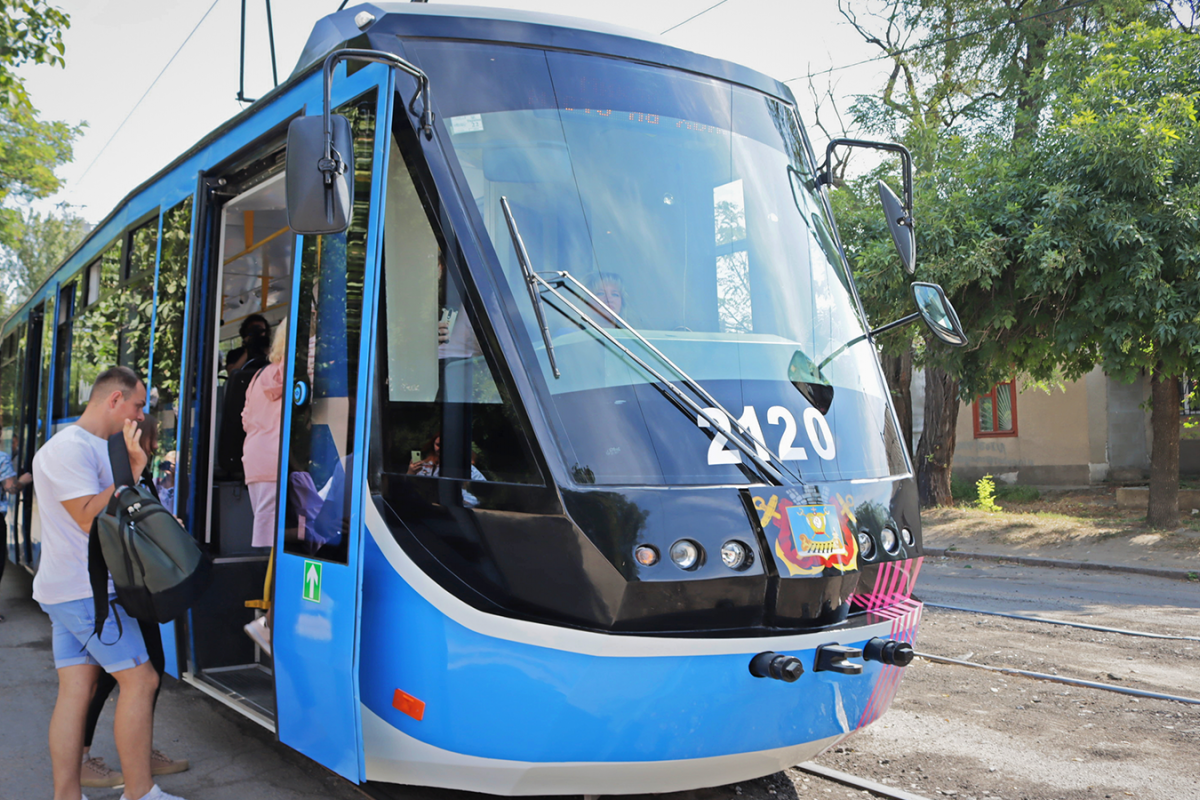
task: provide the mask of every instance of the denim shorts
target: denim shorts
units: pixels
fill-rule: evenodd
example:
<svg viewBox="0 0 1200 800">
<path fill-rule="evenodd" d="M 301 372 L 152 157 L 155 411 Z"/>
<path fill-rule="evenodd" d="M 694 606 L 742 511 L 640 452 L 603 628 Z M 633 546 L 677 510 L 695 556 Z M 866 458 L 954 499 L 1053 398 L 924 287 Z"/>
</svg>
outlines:
<svg viewBox="0 0 1200 800">
<path fill-rule="evenodd" d="M 138 666 L 149 660 L 139 625 L 120 605 L 113 602 L 115 594 L 109 597 L 109 614 L 99 635 L 94 633 L 95 619 L 94 599 L 90 597 L 56 604 L 39 604 L 52 620 L 53 651 L 56 669 L 85 664 L 98 665 L 110 674 Z"/>
</svg>

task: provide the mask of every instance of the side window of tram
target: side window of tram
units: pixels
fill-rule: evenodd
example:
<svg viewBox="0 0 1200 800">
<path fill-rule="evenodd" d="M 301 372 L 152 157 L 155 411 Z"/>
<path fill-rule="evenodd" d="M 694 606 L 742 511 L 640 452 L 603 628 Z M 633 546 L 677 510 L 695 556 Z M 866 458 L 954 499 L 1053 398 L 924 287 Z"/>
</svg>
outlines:
<svg viewBox="0 0 1200 800">
<path fill-rule="evenodd" d="M 151 324 L 153 315 L 155 261 L 158 247 L 158 214 L 133 230 L 128 237 L 128 258 L 125 265 L 124 281 L 119 292 L 119 299 L 122 315 L 120 319 L 118 364 L 132 368 L 143 380 L 147 377 L 149 365 Z"/>
<path fill-rule="evenodd" d="M 163 213 L 161 252 L 157 283 L 158 308 L 153 337 L 153 360 L 150 379 L 150 413 L 158 422 L 158 445 L 152 468 L 161 498 L 170 509 L 175 499 L 175 484 L 178 442 L 179 389 L 188 261 L 192 221 L 192 197 L 189 198 Z"/>
<path fill-rule="evenodd" d="M 429 216 L 411 176 L 393 140 L 385 211 L 383 284 L 378 327 L 387 333 L 381 337 L 380 368 L 383 393 L 379 430 L 382 440 L 383 472 L 393 475 L 452 479 L 471 482 L 453 497 L 461 496 L 464 506 L 486 505 L 487 483 L 543 483 L 527 437 L 489 345 L 465 296 L 461 273 L 430 224 Z"/>
<path fill-rule="evenodd" d="M 359 353 L 376 123 L 374 90 L 336 110 L 350 120 L 354 144 L 355 200 L 348 231 L 334 235 L 304 236 L 302 247 L 295 331 L 289 334 L 289 347 L 293 354 L 292 416 L 286 466 L 285 505 L 285 551 L 345 563 L 348 553 L 354 456 L 352 450 L 356 426 Z"/>
<path fill-rule="evenodd" d="M 0 451 L 14 456 L 15 428 L 17 423 L 18 399 L 20 390 L 19 337 L 18 332 L 14 331 L 4 338 L 0 348 L 0 418 Z"/>
<path fill-rule="evenodd" d="M 123 238 L 112 243 L 100 257 L 86 266 L 79 282 L 75 316 L 71 324 L 72 347 L 67 392 L 67 416 L 74 417 L 81 415 L 86 405 L 96 376 L 106 368 L 117 364 L 120 351 L 119 334 L 124 311 L 119 285 L 121 280 L 124 243 Z"/>
</svg>

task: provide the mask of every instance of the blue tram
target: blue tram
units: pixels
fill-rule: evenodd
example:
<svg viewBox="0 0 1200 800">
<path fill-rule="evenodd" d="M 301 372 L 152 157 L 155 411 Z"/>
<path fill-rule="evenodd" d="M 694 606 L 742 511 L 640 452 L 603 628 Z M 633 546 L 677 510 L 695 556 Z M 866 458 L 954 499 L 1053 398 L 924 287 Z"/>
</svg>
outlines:
<svg viewBox="0 0 1200 800">
<path fill-rule="evenodd" d="M 890 704 L 915 637 L 922 606 L 911 597 L 923 554 L 915 482 L 812 150 L 783 83 L 631 32 L 558 17 L 456 6 L 365 3 L 319 22 L 292 77 L 129 194 L 3 328 L 0 352 L 4 444 L 26 465 L 39 443 L 79 415 L 97 371 L 118 362 L 145 374 L 160 437 L 152 467 L 162 492 L 215 560 L 215 584 L 186 617 L 164 627 L 169 671 L 276 732 L 280 740 L 350 779 L 449 787 L 512 795 L 664 792 L 750 779 L 808 759 L 876 719 Z M 288 334 L 274 549 L 255 548 L 232 388 L 242 328 L 255 314 Z M 36 497 L 27 491 L 12 508 L 7 557 L 36 570 L 39 550 Z M 915 284 L 918 312 L 941 339 L 961 344 L 961 329 L 937 287 Z M 271 654 L 241 634 L 265 585 L 273 616 Z M 911 263 L 911 192 L 905 206 L 890 195 L 889 220 Z"/>
</svg>

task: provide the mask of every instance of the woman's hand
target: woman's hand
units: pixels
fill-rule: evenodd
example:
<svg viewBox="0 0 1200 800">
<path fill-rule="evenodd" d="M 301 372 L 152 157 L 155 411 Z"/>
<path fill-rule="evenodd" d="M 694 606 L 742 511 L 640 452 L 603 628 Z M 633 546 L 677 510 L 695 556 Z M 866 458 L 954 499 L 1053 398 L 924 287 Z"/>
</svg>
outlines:
<svg viewBox="0 0 1200 800">
<path fill-rule="evenodd" d="M 130 461 L 132 473 L 136 482 L 146 468 L 148 461 L 148 457 L 141 447 L 139 430 L 136 420 L 125 420 L 123 434 Z"/>
</svg>

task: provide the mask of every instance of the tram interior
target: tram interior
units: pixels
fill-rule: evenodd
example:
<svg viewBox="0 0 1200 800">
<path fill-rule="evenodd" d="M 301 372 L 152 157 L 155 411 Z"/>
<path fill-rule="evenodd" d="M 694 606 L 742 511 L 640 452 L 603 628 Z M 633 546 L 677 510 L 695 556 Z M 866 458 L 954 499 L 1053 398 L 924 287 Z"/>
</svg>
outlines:
<svg viewBox="0 0 1200 800">
<path fill-rule="evenodd" d="M 280 173 L 230 200 L 221 211 L 221 222 L 216 331 L 210 446 L 206 539 L 214 556 L 214 586 L 192 616 L 195 674 L 219 692 L 269 718 L 275 717 L 272 660 L 241 629 L 264 611 L 246 606 L 246 602 L 264 598 L 270 548 L 252 546 L 254 515 L 241 462 L 244 435 L 240 421 L 249 377 L 266 365 L 271 337 L 290 311 L 295 238 L 287 227 L 284 175 Z M 264 318 L 271 331 L 268 337 L 255 339 L 253 333 Z M 251 331 L 251 336 L 243 340 L 242 332 Z"/>
</svg>

